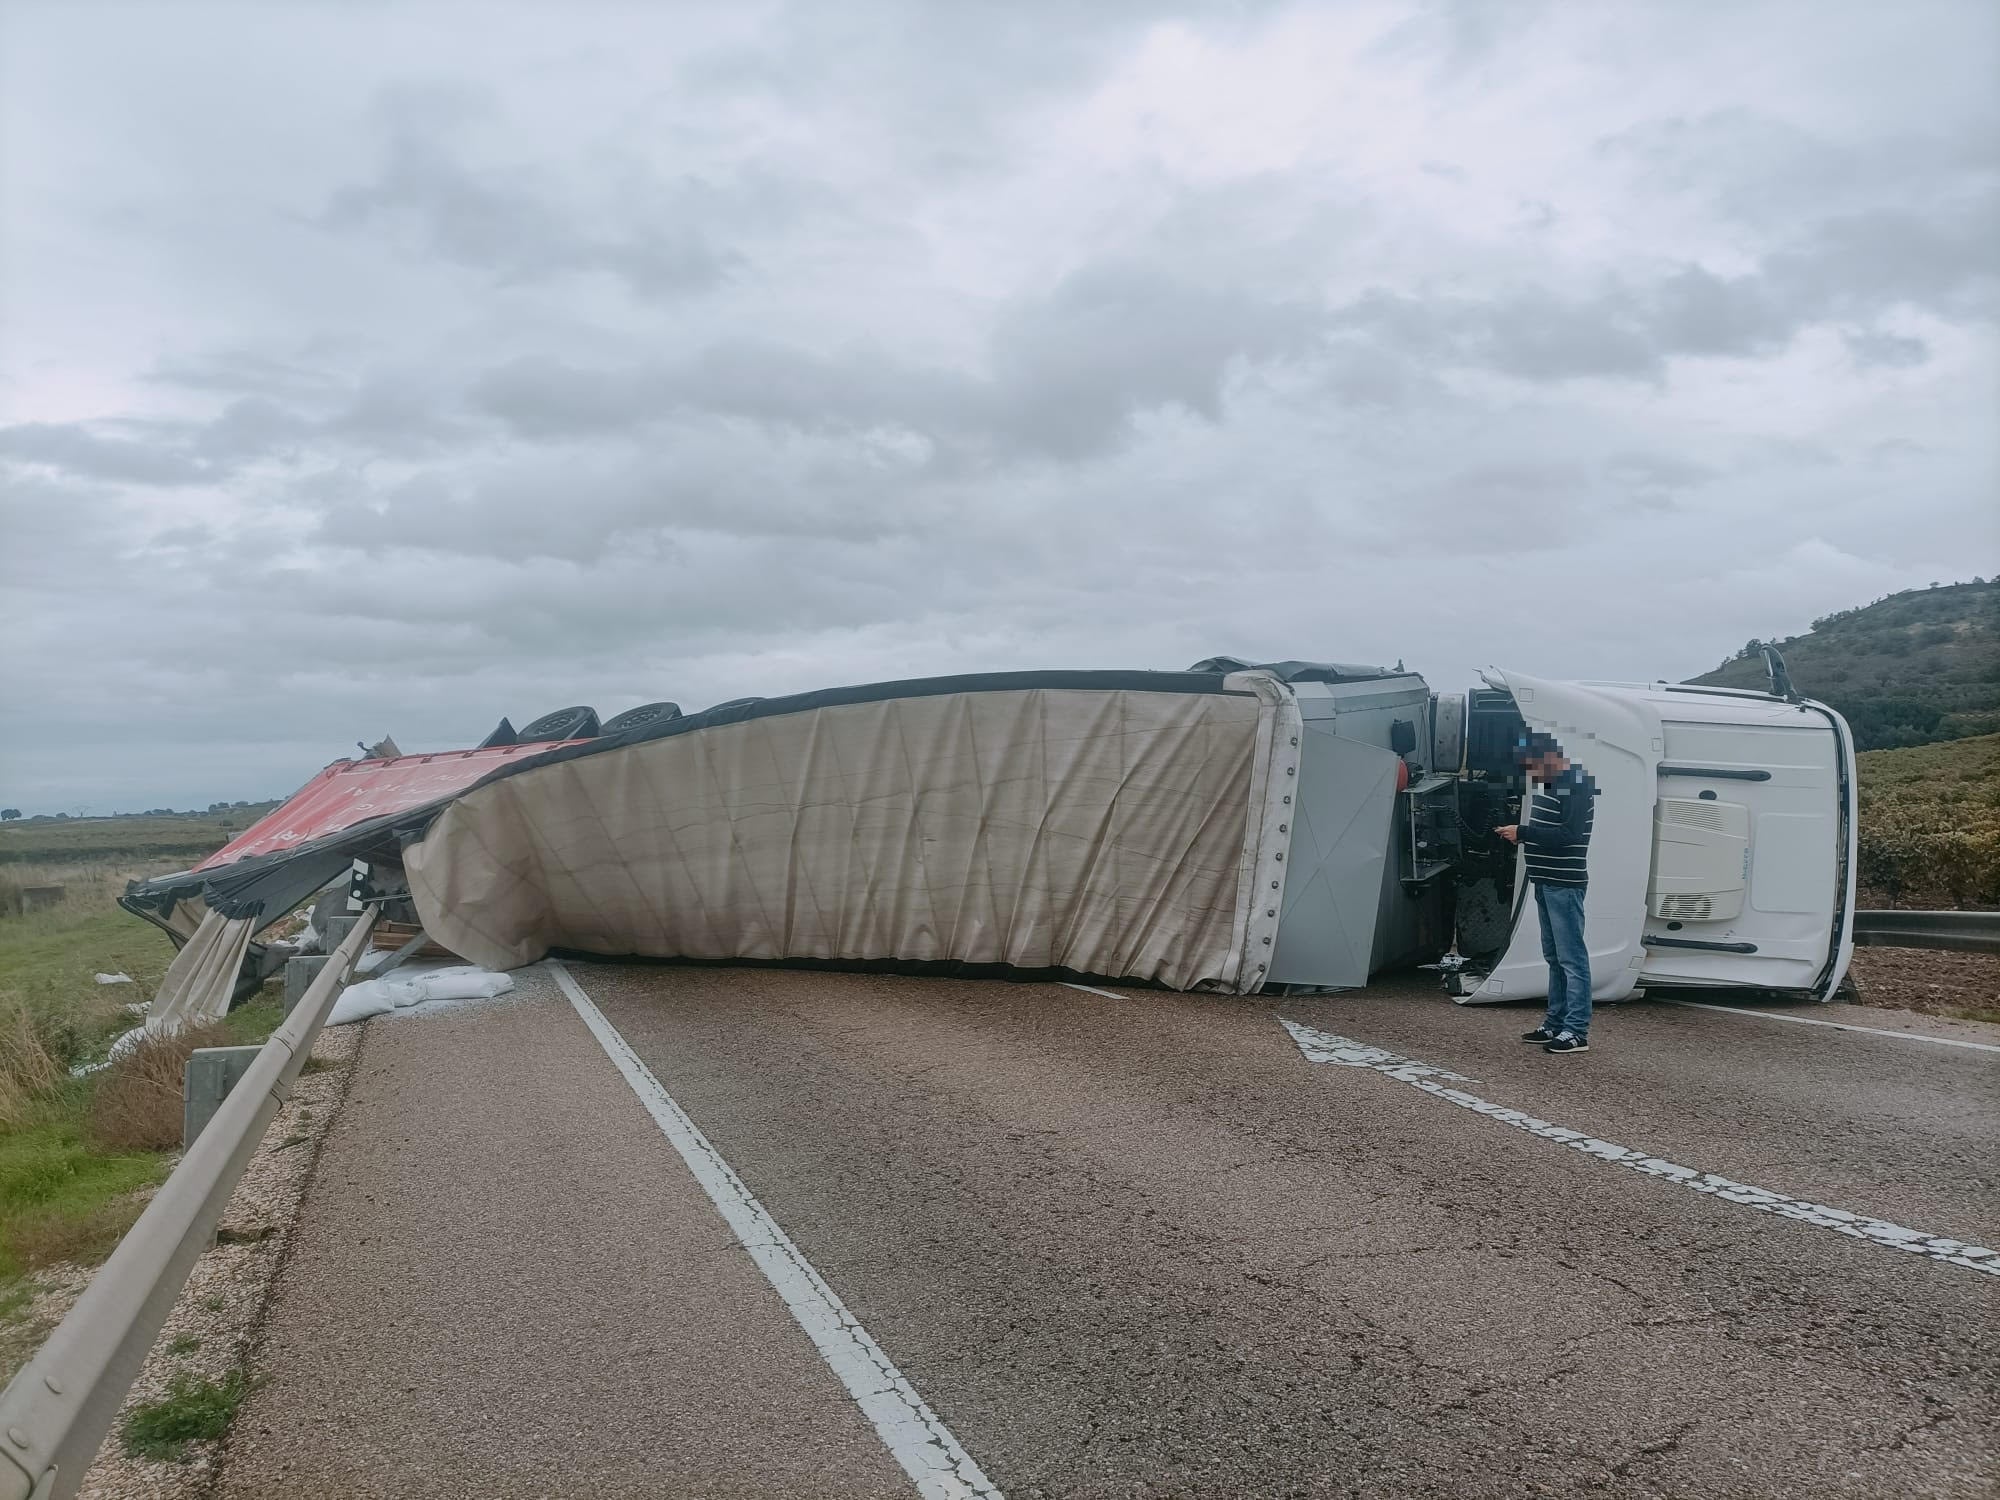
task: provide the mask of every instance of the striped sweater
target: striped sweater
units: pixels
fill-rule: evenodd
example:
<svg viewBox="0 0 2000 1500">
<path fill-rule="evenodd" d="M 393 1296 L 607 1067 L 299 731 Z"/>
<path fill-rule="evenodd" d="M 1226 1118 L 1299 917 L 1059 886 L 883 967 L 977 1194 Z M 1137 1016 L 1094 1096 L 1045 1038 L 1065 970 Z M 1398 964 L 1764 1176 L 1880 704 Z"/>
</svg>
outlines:
<svg viewBox="0 0 2000 1500">
<path fill-rule="evenodd" d="M 1529 806 L 1529 819 L 1520 824 L 1518 838 L 1525 852 L 1527 876 L 1532 881 L 1548 885 L 1582 887 L 1587 885 L 1587 853 L 1594 820 L 1594 799 L 1599 791 L 1594 781 L 1581 767 L 1572 765 L 1558 774 L 1552 783 L 1534 786 Z"/>
</svg>

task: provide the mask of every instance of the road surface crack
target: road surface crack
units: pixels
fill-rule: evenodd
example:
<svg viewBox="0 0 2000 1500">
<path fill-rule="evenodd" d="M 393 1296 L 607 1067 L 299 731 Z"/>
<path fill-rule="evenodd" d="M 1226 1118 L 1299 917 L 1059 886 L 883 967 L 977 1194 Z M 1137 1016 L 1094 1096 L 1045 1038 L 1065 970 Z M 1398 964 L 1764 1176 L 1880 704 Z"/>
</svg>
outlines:
<svg viewBox="0 0 2000 1500">
<path fill-rule="evenodd" d="M 1654 1457 L 1677 1450 L 1683 1439 L 1699 1425 L 1697 1420 L 1691 1419 L 1678 1425 L 1666 1435 L 1640 1445 L 1624 1458 L 1610 1465 L 1610 1471 L 1614 1477 L 1624 1478 L 1635 1464 L 1644 1458 Z"/>
</svg>

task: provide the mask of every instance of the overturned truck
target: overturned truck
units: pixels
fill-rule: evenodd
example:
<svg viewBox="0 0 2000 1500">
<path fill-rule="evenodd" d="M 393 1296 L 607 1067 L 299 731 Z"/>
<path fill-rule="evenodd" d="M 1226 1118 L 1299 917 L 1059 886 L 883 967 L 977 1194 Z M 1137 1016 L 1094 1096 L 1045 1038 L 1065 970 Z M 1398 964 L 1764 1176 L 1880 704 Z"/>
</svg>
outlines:
<svg viewBox="0 0 2000 1500">
<path fill-rule="evenodd" d="M 1668 685 L 1555 682 L 1492 670 L 1479 690 L 1442 695 L 1402 669 L 1212 658 L 1185 672 L 1047 671 L 910 680 L 724 704 L 691 716 L 662 703 L 599 727 L 589 710 L 564 711 L 517 735 L 506 722 L 476 750 L 334 763 L 289 802 L 194 870 L 132 885 L 122 903 L 201 950 L 187 969 L 249 964 L 255 933 L 358 865 L 378 898 L 457 955 L 507 969 L 554 952 L 671 959 L 957 966 L 1023 973 L 1056 971 L 1181 989 L 1245 993 L 1358 986 L 1389 967 L 1433 965 L 1459 1001 L 1513 1000 L 1545 993 L 1545 970 L 1516 849 L 1491 831 L 1522 816 L 1515 744 L 1530 728 L 1554 735 L 1599 786 L 1586 915 L 1596 998 L 1610 1001 L 1656 986 L 1731 987 L 1829 998 L 1853 950 L 1854 766 L 1847 727 L 1833 710 L 1792 695 L 1775 660 L 1770 694 Z"/>
</svg>

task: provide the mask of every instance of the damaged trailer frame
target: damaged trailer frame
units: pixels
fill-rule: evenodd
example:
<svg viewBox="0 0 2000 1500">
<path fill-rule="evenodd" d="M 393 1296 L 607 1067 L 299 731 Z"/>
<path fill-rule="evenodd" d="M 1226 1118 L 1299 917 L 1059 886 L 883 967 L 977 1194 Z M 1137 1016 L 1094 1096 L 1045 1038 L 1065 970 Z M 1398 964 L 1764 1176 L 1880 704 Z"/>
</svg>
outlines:
<svg viewBox="0 0 2000 1500">
<path fill-rule="evenodd" d="M 444 947 L 486 967 L 512 968 L 553 951 L 609 957 L 955 967 L 1018 974 L 1055 972 L 1230 993 L 1357 987 L 1385 968 L 1429 962 L 1460 1001 L 1514 1000 L 1545 994 L 1545 972 L 1516 851 L 1489 832 L 1521 815 L 1513 746 L 1528 728 L 1554 734 L 1600 786 L 1586 920 L 1598 999 L 1613 1001 L 1653 985 L 1725 986 L 1830 998 L 1853 950 L 1854 778 L 1851 738 L 1835 712 L 1778 689 L 1766 695 L 1654 684 L 1559 683 L 1495 670 L 1470 694 L 1437 694 L 1413 671 L 1297 661 L 1256 664 L 1218 656 L 1185 672 L 1046 671 L 915 679 L 724 704 L 700 714 L 648 713 L 591 738 L 331 765 L 292 801 L 193 871 L 133 885 L 123 904 L 164 925 L 202 913 L 261 928 L 362 860 L 395 915 L 419 922 Z"/>
</svg>

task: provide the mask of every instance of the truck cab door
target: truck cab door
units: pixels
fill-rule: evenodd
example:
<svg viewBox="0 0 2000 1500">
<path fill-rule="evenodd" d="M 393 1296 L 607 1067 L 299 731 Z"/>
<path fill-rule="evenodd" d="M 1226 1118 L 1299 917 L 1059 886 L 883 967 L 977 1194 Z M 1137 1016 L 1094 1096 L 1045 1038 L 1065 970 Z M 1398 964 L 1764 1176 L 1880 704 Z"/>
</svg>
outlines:
<svg viewBox="0 0 2000 1500">
<path fill-rule="evenodd" d="M 1645 701 L 1571 682 L 1555 682 L 1491 670 L 1482 674 L 1490 686 L 1511 692 L 1526 725 L 1556 737 L 1568 759 L 1597 781 L 1598 796 L 1588 862 L 1589 884 L 1585 904 L 1585 937 L 1590 956 L 1593 998 L 1602 1002 L 1626 998 L 1637 985 L 1647 957 L 1644 939 L 1651 868 L 1658 766 L 1664 749 L 1659 715 Z M 1467 1004 L 1547 996 L 1547 971 L 1532 896 L 1518 855 L 1512 937 L 1502 957 L 1479 983 L 1458 999 Z"/>
</svg>

